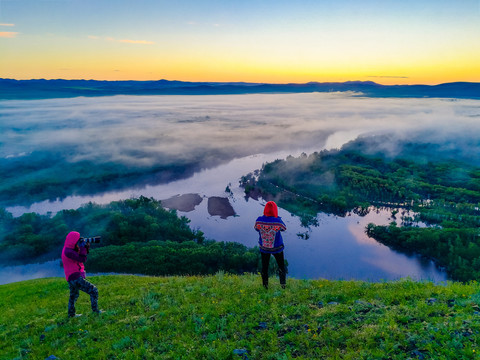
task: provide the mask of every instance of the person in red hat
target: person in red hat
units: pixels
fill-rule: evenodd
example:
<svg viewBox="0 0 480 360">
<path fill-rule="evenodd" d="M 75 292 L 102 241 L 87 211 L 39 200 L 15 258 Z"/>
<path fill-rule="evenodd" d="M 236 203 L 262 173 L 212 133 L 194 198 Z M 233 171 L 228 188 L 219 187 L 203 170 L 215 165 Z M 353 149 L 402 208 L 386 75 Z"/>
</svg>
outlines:
<svg viewBox="0 0 480 360">
<path fill-rule="evenodd" d="M 261 271 L 263 286 L 268 290 L 268 273 L 270 257 L 272 254 L 278 263 L 280 283 L 283 289 L 286 285 L 286 271 L 284 257 L 284 245 L 281 232 L 286 230 L 286 227 L 282 220 L 278 215 L 278 208 L 275 202 L 269 200 L 264 207 L 264 215 L 257 218 L 254 228 L 259 232 L 259 246 L 261 254 L 262 264 L 262 273 Z"/>
</svg>

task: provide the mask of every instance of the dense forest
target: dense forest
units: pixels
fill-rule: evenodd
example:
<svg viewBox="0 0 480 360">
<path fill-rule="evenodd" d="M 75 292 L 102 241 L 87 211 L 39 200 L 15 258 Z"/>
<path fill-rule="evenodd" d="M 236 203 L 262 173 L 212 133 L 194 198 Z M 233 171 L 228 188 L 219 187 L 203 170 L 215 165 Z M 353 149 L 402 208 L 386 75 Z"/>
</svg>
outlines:
<svg viewBox="0 0 480 360">
<path fill-rule="evenodd" d="M 167 211 L 161 206 L 161 202 L 151 198 L 142 197 L 112 202 L 107 205 L 87 204 L 76 210 L 63 210 L 54 216 L 26 213 L 19 217 L 14 217 L 6 210 L 0 209 L 0 233 L 3 237 L 0 241 L 0 262 L 5 263 L 22 263 L 59 258 L 66 234 L 73 230 L 79 231 L 83 237 L 102 236 L 100 244 L 92 244 L 87 267 L 89 271 L 106 272 L 139 273 L 151 275 L 160 275 L 211 274 L 221 270 L 234 273 L 253 272 L 258 271 L 259 255 L 257 249 L 249 249 L 242 244 L 217 242 L 205 239 L 202 232 L 189 227 L 189 220 L 185 217 L 178 217 L 175 211 Z"/>
<path fill-rule="evenodd" d="M 133 183 L 138 185 L 163 183 L 190 176 L 199 169 L 202 160 L 200 155 L 188 160 L 176 159 L 160 159 L 158 164 L 146 166 L 136 165 L 128 165 L 112 162 L 86 160 L 80 161 L 71 161 L 68 157 L 71 153 L 66 154 L 52 151 L 35 151 L 19 157 L 10 157 L 0 158 L 0 175 L 2 179 L 0 186 L 0 206 L 23 205 L 30 204 L 35 201 L 42 201 L 46 199 L 63 199 L 68 196 L 94 194 L 100 192 L 130 188 Z"/>
<path fill-rule="evenodd" d="M 258 272 L 259 256 L 258 249 L 249 249 L 244 245 L 233 242 L 217 242 L 213 240 L 207 240 L 201 244 L 191 241 L 182 242 L 153 240 L 146 243 L 134 242 L 119 246 L 114 245 L 95 249 L 89 257 L 88 270 L 98 272 L 119 272 L 132 274 L 159 275 L 179 275 L 214 274 L 220 271 L 236 274 Z"/>
<path fill-rule="evenodd" d="M 278 201 L 283 207 L 302 217 L 305 225 L 313 225 L 316 214 L 321 211 L 343 216 L 352 211 L 360 214 L 367 214 L 372 205 L 391 207 L 393 217 L 398 213 L 398 208 L 413 210 L 416 215 L 414 219 L 406 219 L 400 227 L 393 223 L 389 226 L 377 226 L 371 223 L 366 230 L 368 235 L 394 248 L 412 250 L 435 260 L 438 265 L 445 267 L 449 275 L 454 279 L 465 281 L 480 278 L 480 238 L 478 228 L 480 224 L 480 170 L 473 156 L 471 162 L 454 152 L 442 151 L 437 145 L 404 143 L 404 149 L 391 157 L 373 145 L 379 141 L 378 137 L 355 140 L 339 150 L 317 152 L 308 156 L 304 154 L 297 158 L 292 157 L 265 164 L 260 171 L 244 176 L 241 181 L 248 196 L 260 196 Z M 420 222 L 428 226 L 414 226 Z"/>
</svg>

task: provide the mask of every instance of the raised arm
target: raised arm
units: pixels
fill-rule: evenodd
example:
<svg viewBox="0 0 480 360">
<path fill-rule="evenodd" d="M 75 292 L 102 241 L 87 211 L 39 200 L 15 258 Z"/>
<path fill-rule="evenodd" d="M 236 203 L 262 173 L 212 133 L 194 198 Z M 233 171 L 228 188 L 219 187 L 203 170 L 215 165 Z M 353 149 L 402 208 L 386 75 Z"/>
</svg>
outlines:
<svg viewBox="0 0 480 360">
<path fill-rule="evenodd" d="M 73 249 L 67 248 L 65 250 L 65 256 L 73 260 L 78 262 L 83 263 L 87 260 L 87 250 L 85 247 L 81 247 L 78 253 Z"/>
</svg>

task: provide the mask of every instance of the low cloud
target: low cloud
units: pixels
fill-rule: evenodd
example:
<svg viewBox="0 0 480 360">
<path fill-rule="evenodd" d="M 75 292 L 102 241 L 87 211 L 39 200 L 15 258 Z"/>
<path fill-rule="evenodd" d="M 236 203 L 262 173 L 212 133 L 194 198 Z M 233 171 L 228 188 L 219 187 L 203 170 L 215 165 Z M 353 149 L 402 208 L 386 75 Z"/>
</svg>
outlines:
<svg viewBox="0 0 480 360">
<path fill-rule="evenodd" d="M 9 23 L 0 23 L 0 26 L 12 27 L 16 25 L 15 24 Z"/>
<path fill-rule="evenodd" d="M 137 44 L 145 44 L 147 45 L 154 44 L 154 42 L 145 40 L 135 40 L 127 39 L 123 39 L 118 41 L 122 43 Z"/>
<path fill-rule="evenodd" d="M 123 43 L 134 44 L 139 44 L 148 45 L 155 44 L 155 42 L 146 40 L 140 40 L 124 39 L 118 40 L 112 37 L 102 37 L 94 35 L 88 35 L 87 37 L 92 40 L 103 40 L 113 42 Z"/>
<path fill-rule="evenodd" d="M 0 38 L 15 38 L 19 33 L 17 32 L 0 32 Z"/>
<path fill-rule="evenodd" d="M 184 24 L 187 24 L 189 26 L 199 26 L 218 27 L 222 27 L 222 24 L 218 23 L 201 23 L 194 21 L 188 21 Z"/>
<path fill-rule="evenodd" d="M 410 77 L 407 76 L 396 76 L 380 75 L 376 75 L 374 76 L 367 76 L 370 78 L 398 78 L 405 79 Z"/>
<path fill-rule="evenodd" d="M 0 110 L 0 130 L 0 158 L 33 152 L 60 153 L 68 161 L 86 160 L 95 163 L 113 162 L 134 166 L 154 166 L 173 163 L 182 164 L 197 162 L 202 166 L 213 166 L 230 159 L 262 153 L 296 153 L 300 151 L 310 152 L 330 147 L 338 147 L 360 135 L 393 133 L 401 139 L 441 143 L 447 141 L 457 144 L 461 152 L 480 152 L 479 146 L 471 147 L 472 142 L 454 142 L 459 138 L 480 133 L 480 123 L 476 115 L 480 114 L 480 101 L 476 100 L 377 98 L 358 97 L 339 93 L 312 93 L 308 94 L 271 94 L 192 96 L 124 96 L 4 102 Z M 395 153 L 393 144 L 382 144 L 386 152 Z"/>
</svg>

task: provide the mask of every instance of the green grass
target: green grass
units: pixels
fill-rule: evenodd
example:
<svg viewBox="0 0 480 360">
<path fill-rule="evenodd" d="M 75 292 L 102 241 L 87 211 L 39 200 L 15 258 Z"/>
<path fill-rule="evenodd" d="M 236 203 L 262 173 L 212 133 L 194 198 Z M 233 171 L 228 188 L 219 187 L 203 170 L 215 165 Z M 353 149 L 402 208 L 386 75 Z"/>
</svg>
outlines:
<svg viewBox="0 0 480 360">
<path fill-rule="evenodd" d="M 263 289 L 259 275 L 237 276 L 220 273 L 207 277 L 165 277 L 103 276 L 90 278 L 100 291 L 99 305 L 105 312 L 99 316 L 90 312 L 88 295 L 81 293 L 77 305 L 77 312 L 84 314 L 81 318 L 67 319 L 68 286 L 64 279 L 56 278 L 33 280 L 0 286 L 0 359 L 44 359 L 51 355 L 63 359 L 344 359 L 475 359 L 480 351 L 480 285 L 475 282 L 469 284 L 451 283 L 444 285 L 406 280 L 395 282 L 373 283 L 354 281 L 300 280 L 288 279 L 287 289 L 281 290 L 277 279 L 272 278 L 270 290 Z"/>
</svg>

